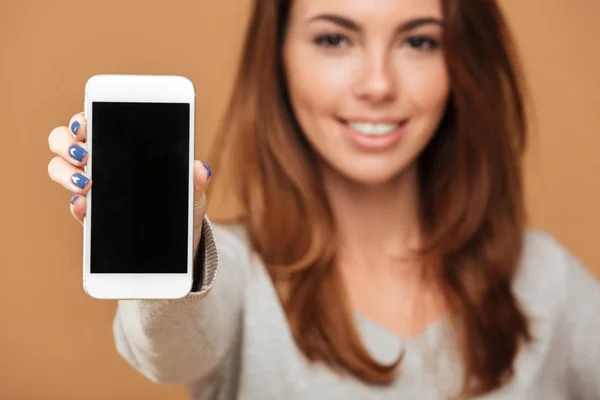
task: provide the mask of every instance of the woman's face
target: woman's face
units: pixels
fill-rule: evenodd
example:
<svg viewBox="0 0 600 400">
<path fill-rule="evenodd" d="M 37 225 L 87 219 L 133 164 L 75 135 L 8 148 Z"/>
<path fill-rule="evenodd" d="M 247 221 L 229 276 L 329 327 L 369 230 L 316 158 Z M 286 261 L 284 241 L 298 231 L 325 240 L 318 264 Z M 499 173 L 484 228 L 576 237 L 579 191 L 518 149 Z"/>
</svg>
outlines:
<svg viewBox="0 0 600 400">
<path fill-rule="evenodd" d="M 449 94 L 449 80 L 441 47 L 442 31 L 442 13 L 440 0 L 293 0 L 283 50 L 283 61 L 292 108 L 304 134 L 314 149 L 334 170 L 353 181 L 363 184 L 375 184 L 384 183 L 397 176 L 413 163 L 432 137 L 443 115 Z"/>
</svg>

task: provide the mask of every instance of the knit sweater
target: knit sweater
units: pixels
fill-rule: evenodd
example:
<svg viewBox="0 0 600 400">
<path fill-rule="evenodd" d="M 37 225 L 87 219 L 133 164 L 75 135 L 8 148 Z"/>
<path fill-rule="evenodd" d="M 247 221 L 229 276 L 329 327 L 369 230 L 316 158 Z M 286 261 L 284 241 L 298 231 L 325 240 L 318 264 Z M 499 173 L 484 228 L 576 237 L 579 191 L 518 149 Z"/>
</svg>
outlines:
<svg viewBox="0 0 600 400">
<path fill-rule="evenodd" d="M 204 217 L 203 238 L 199 250 L 204 256 L 201 287 L 180 300 L 119 300 L 113 330 L 117 351 L 139 372 L 154 382 L 179 382 L 186 385 L 192 399 L 284 400 L 317 399 L 337 400 L 382 399 L 440 400 L 449 398 L 461 386 L 462 365 L 448 317 L 432 323 L 420 334 L 410 340 L 403 340 L 366 317 L 357 313 L 354 320 L 365 345 L 375 359 L 391 363 L 404 351 L 400 372 L 396 381 L 388 386 L 366 385 L 351 376 L 337 373 L 321 363 L 310 363 L 296 346 L 274 286 L 260 258 L 253 256 L 242 225 L 219 225 Z M 550 235 L 539 230 L 528 229 L 525 235 L 524 250 L 512 288 L 532 322 L 533 342 L 520 350 L 515 361 L 514 377 L 503 387 L 480 398 L 492 400 L 510 399 L 545 400 L 571 399 L 600 400 L 600 284 L 576 258 Z"/>
</svg>

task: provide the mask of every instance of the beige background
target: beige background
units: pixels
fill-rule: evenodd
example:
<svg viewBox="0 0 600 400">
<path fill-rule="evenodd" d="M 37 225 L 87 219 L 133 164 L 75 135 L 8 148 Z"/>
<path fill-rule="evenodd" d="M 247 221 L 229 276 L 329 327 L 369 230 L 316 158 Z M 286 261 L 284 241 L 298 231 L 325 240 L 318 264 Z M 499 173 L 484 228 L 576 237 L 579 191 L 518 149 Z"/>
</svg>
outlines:
<svg viewBox="0 0 600 400">
<path fill-rule="evenodd" d="M 152 384 L 127 365 L 114 351 L 111 328 L 115 302 L 94 300 L 83 294 L 81 272 L 82 230 L 68 211 L 69 192 L 48 180 L 46 165 L 51 157 L 46 140 L 51 128 L 68 123 L 70 116 L 82 109 L 85 80 L 97 73 L 181 74 L 193 79 L 197 90 L 197 158 L 202 158 L 229 93 L 250 0 L 190 1 L 64 1 L 0 0 L 0 133 L 2 139 L 0 217 L 0 269 L 0 399 L 185 399 L 185 391 L 179 386 Z M 600 2 L 596 0 L 503 0 L 522 53 L 535 108 L 534 135 L 527 169 L 527 197 L 533 225 L 547 230 L 575 252 L 596 274 L 600 276 L 600 211 L 600 46 L 596 45 L 600 35 Z"/>
</svg>

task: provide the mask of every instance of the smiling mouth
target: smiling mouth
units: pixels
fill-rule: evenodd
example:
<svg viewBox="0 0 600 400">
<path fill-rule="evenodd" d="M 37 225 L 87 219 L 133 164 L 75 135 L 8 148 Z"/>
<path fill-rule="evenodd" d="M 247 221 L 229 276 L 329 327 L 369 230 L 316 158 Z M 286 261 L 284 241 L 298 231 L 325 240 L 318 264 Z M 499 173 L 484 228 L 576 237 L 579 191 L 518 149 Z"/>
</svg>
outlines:
<svg viewBox="0 0 600 400">
<path fill-rule="evenodd" d="M 401 127 L 407 123 L 407 120 L 385 121 L 378 122 L 374 121 L 349 120 L 339 119 L 339 121 L 358 133 L 367 136 L 384 136 L 397 131 Z"/>
</svg>

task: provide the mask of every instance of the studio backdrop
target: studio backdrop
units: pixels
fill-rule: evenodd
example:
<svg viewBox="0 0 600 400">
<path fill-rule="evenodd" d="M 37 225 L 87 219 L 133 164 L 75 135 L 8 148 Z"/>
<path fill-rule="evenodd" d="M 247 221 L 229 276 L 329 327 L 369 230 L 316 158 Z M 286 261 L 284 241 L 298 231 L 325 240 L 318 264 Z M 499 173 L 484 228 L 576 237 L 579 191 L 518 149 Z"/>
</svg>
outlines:
<svg viewBox="0 0 600 400">
<path fill-rule="evenodd" d="M 9 400 L 186 399 L 185 390 L 179 386 L 154 384 L 140 375 L 116 353 L 111 332 L 116 302 L 93 300 L 82 289 L 82 228 L 69 213 L 70 192 L 49 180 L 46 168 L 51 157 L 47 140 L 51 128 L 67 124 L 72 115 L 83 110 L 84 86 L 90 76 L 103 73 L 171 74 L 187 75 L 194 82 L 197 93 L 196 154 L 199 159 L 205 157 L 230 92 L 250 4 L 249 0 L 202 1 L 198 0 L 150 1 L 0 0 L 0 207 L 0 398 Z M 580 257 L 593 272 L 600 276 L 600 51 L 600 0 L 500 0 L 515 33 L 530 91 L 531 139 L 526 171 L 526 193 L 531 225 L 548 231 Z M 226 200 L 209 203 L 208 214 L 225 213 L 230 206 Z"/>
</svg>

